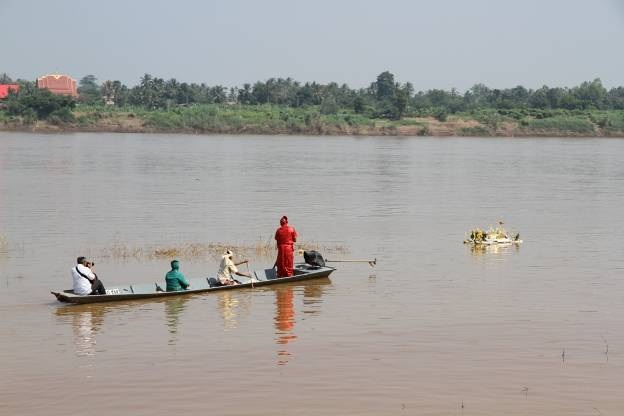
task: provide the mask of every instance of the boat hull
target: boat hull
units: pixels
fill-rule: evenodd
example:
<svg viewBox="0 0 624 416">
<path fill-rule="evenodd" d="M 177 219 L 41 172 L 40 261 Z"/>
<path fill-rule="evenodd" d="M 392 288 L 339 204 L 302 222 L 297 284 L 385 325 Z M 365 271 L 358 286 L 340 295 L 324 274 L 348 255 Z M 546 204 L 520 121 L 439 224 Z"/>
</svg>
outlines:
<svg viewBox="0 0 624 416">
<path fill-rule="evenodd" d="M 134 287 L 144 286 L 146 285 L 132 285 L 124 287 L 114 288 L 107 290 L 107 292 L 121 291 L 126 291 L 129 293 L 108 293 L 104 295 L 75 295 L 72 290 L 56 291 L 51 291 L 58 301 L 66 303 L 85 304 L 105 302 L 180 296 L 226 290 L 231 290 L 265 286 L 293 282 L 323 278 L 327 277 L 336 269 L 331 267 L 312 268 L 305 265 L 298 265 L 295 269 L 295 275 L 291 277 L 279 278 L 274 275 L 274 270 L 270 269 L 254 272 L 254 279 L 236 277 L 244 281 L 239 284 L 227 286 L 217 286 L 211 285 L 211 281 L 214 282 L 214 278 L 198 279 L 191 280 L 191 287 L 204 284 L 206 286 L 194 289 L 171 292 L 161 291 L 155 290 L 160 287 L 157 282 L 153 284 L 154 289 L 152 291 L 140 290 L 133 290 Z"/>
</svg>

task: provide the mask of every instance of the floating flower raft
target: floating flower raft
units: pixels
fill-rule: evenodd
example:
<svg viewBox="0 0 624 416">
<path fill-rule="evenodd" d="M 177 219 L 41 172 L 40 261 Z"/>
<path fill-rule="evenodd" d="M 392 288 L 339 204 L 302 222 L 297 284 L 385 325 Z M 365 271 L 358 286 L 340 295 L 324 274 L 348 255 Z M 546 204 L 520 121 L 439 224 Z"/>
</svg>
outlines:
<svg viewBox="0 0 624 416">
<path fill-rule="evenodd" d="M 505 245 L 518 244 L 522 243 L 519 232 L 512 237 L 510 235 L 502 226 L 504 222 L 499 221 L 499 225 L 495 228 L 490 226 L 487 231 L 485 231 L 477 227 L 466 234 L 470 237 L 466 240 L 464 240 L 464 244 L 483 245 Z"/>
</svg>

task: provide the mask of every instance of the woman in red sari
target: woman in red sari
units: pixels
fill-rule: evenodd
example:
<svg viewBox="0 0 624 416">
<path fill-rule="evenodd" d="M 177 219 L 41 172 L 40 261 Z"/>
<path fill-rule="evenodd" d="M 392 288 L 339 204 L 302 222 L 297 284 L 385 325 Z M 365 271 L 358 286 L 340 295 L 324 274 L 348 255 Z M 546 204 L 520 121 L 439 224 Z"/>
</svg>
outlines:
<svg viewBox="0 0 624 416">
<path fill-rule="evenodd" d="M 280 220 L 280 227 L 276 230 L 275 237 L 277 244 L 277 248 L 278 252 L 276 261 L 274 267 L 276 267 L 278 277 L 289 277 L 293 275 L 294 251 L 294 243 L 296 242 L 297 234 L 296 230 L 292 227 L 288 225 L 288 218 L 284 215 Z"/>
</svg>

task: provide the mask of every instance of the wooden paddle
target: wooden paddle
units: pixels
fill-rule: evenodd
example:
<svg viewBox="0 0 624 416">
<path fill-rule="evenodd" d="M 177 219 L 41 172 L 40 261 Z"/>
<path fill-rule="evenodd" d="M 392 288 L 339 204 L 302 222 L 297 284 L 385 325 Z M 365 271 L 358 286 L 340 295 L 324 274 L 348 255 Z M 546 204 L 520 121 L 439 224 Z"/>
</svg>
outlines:
<svg viewBox="0 0 624 416">
<path fill-rule="evenodd" d="M 364 262 L 368 263 L 370 267 L 375 267 L 376 263 L 376 258 L 372 260 L 369 260 L 353 259 L 337 260 L 325 260 L 325 262 Z"/>
<path fill-rule="evenodd" d="M 254 287 L 254 281 L 253 277 L 250 272 L 249 263 L 247 260 L 246 265 L 248 272 L 249 276 L 250 275 L 251 284 L 252 290 Z"/>
<path fill-rule="evenodd" d="M 363 262 L 368 263 L 370 267 L 375 267 L 377 261 L 375 257 L 373 260 L 354 259 L 334 260 L 325 260 L 325 262 Z M 297 250 L 297 252 L 298 256 L 303 256 L 305 250 L 301 249 Z"/>
</svg>

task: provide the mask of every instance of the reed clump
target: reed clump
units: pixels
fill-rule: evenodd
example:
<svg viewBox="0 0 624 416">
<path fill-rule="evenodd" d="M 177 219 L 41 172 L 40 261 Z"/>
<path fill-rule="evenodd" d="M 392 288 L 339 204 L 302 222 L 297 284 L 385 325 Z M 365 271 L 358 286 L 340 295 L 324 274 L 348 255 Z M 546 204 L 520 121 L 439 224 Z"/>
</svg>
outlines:
<svg viewBox="0 0 624 416">
<path fill-rule="evenodd" d="M 276 247 L 273 241 L 260 239 L 253 243 L 236 243 L 218 242 L 204 243 L 190 242 L 167 245 L 134 246 L 121 242 L 114 242 L 112 246 L 96 250 L 90 250 L 88 254 L 93 258 L 104 258 L 116 260 L 128 260 L 132 259 L 142 261 L 160 259 L 174 259 L 195 260 L 203 258 L 210 258 L 217 259 L 228 249 L 234 251 L 237 257 L 243 257 L 268 258 L 276 255 Z M 315 250 L 325 254 L 346 254 L 350 251 L 345 245 L 331 242 L 320 242 L 310 241 L 295 244 L 295 250 Z"/>
</svg>

